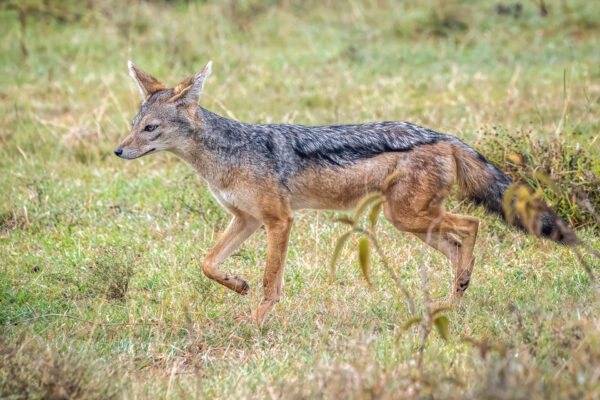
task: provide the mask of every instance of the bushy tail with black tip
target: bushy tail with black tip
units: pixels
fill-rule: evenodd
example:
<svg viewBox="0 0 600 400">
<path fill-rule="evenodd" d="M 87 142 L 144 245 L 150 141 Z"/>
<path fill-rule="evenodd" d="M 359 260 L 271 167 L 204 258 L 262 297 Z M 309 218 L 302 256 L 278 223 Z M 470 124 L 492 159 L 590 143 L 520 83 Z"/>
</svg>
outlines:
<svg viewBox="0 0 600 400">
<path fill-rule="evenodd" d="M 513 182 L 511 178 L 476 151 L 457 138 L 453 143 L 455 150 L 454 155 L 457 171 L 457 180 L 463 194 L 474 203 L 483 205 L 487 210 L 500 215 L 506 220 L 510 219 L 513 225 L 539 237 L 545 238 L 564 245 L 572 245 L 578 243 L 578 239 L 572 229 L 553 211 L 544 204 L 537 208 L 533 217 L 526 227 L 523 219 L 516 215 L 508 219 L 504 207 L 504 195 Z"/>
</svg>

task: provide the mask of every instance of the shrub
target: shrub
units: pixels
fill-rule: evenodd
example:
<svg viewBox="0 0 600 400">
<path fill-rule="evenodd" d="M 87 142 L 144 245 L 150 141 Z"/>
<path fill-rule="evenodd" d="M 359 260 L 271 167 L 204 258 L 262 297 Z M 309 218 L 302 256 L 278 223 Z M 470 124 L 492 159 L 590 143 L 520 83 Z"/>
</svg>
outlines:
<svg viewBox="0 0 600 400">
<path fill-rule="evenodd" d="M 489 160 L 497 165 L 515 180 L 528 184 L 535 189 L 543 187 L 545 196 L 559 216 L 566 220 L 573 226 L 598 226 L 600 222 L 597 210 L 600 210 L 600 161 L 578 144 L 571 144 L 562 138 L 541 139 L 530 132 L 511 132 L 495 129 L 493 131 L 485 132 L 482 141 L 476 146 Z M 539 177 L 548 177 L 545 181 Z"/>
</svg>

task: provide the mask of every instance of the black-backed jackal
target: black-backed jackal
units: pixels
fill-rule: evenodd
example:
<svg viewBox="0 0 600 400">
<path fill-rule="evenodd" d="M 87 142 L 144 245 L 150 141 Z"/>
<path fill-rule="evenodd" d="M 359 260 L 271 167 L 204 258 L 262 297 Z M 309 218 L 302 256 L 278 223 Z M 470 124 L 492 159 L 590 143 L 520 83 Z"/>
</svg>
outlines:
<svg viewBox="0 0 600 400">
<path fill-rule="evenodd" d="M 450 295 L 457 300 L 469 286 L 474 262 L 473 252 L 479 223 L 477 218 L 449 213 L 444 210 L 443 204 L 455 180 L 467 198 L 496 213 L 503 214 L 503 195 L 511 183 L 511 179 L 460 139 L 404 122 L 378 122 L 352 125 L 308 126 L 282 124 L 256 125 L 226 119 L 197 105 L 203 85 L 211 70 L 211 62 L 200 72 L 169 88 L 129 62 L 129 71 L 139 87 L 142 98 L 141 109 L 133 121 L 131 132 L 114 153 L 121 158 L 133 159 L 163 150 L 170 151 L 192 166 L 205 181 L 216 199 L 233 217 L 229 227 L 203 261 L 202 270 L 208 277 L 241 294 L 246 294 L 250 288 L 246 281 L 219 269 L 219 265 L 261 225 L 265 226 L 268 240 L 266 266 L 264 274 L 264 297 L 252 315 L 253 320 L 262 324 L 267 314 L 282 295 L 283 271 L 294 210 L 303 208 L 322 209 L 351 209 L 363 195 L 381 188 L 387 176 L 397 171 L 403 171 L 385 192 L 384 215 L 397 229 L 412 233 L 449 258 L 454 269 L 454 286 Z M 565 223 L 550 211 L 542 214 L 540 235 L 565 244 L 576 240 L 557 226 Z"/>
</svg>

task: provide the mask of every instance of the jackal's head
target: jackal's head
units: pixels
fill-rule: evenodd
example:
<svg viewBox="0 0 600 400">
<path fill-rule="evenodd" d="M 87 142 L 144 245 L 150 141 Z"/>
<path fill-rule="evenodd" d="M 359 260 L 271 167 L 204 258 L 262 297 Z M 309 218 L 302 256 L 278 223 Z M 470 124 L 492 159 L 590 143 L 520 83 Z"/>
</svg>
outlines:
<svg viewBox="0 0 600 400">
<path fill-rule="evenodd" d="M 211 61 L 200 72 L 187 78 L 172 89 L 167 88 L 158 80 L 149 74 L 136 67 L 133 63 L 129 61 L 128 65 L 130 74 L 137 84 L 142 98 L 140 110 L 132 122 L 131 132 L 114 152 L 117 156 L 127 159 L 134 159 L 145 155 L 163 150 L 175 151 L 188 143 L 191 134 L 197 127 L 195 123 L 196 109 L 205 79 L 211 74 Z"/>
</svg>

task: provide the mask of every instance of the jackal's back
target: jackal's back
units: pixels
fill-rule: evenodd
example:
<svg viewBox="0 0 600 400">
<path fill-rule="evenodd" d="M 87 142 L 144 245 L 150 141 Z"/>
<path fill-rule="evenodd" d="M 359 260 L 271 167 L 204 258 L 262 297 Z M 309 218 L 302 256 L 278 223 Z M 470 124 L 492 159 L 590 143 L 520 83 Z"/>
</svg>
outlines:
<svg viewBox="0 0 600 400">
<path fill-rule="evenodd" d="M 221 132 L 212 142 L 213 151 L 229 152 L 231 157 L 240 162 L 251 162 L 257 166 L 271 168 L 284 185 L 293 176 L 307 169 L 346 167 L 386 153 L 411 151 L 418 146 L 457 139 L 452 136 L 433 131 L 407 122 L 380 122 L 346 125 L 310 126 L 286 124 L 271 124 L 263 125 L 245 124 L 208 113 L 208 119 L 215 127 L 214 132 Z"/>
</svg>

